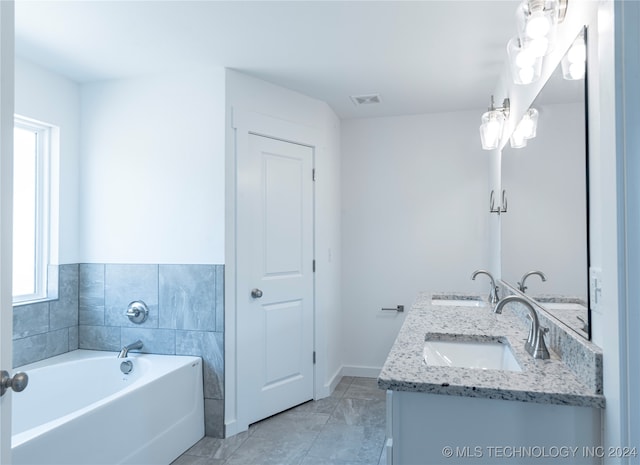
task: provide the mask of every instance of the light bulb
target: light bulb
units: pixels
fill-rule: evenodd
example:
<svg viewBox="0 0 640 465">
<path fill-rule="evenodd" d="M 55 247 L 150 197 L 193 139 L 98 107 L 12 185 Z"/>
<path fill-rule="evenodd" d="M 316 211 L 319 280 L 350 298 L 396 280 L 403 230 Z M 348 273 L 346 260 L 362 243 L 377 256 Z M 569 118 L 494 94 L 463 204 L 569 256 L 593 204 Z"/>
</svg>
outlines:
<svg viewBox="0 0 640 465">
<path fill-rule="evenodd" d="M 515 64 L 520 68 L 533 67 L 536 58 L 529 49 L 521 49 L 517 54 L 515 60 Z"/>
<path fill-rule="evenodd" d="M 572 80 L 578 80 L 583 78 L 585 74 L 585 66 L 584 62 L 580 63 L 572 63 L 569 67 L 569 75 Z"/>
<path fill-rule="evenodd" d="M 549 47 L 549 41 L 546 37 L 541 37 L 529 41 L 527 45 L 528 45 L 528 49 L 533 56 L 538 57 L 545 56 Z"/>
<path fill-rule="evenodd" d="M 510 144 L 512 148 L 522 148 L 526 146 L 527 144 L 526 139 L 522 133 L 522 132 L 517 129 L 519 128 L 516 128 L 510 137 Z"/>
<path fill-rule="evenodd" d="M 529 84 L 534 81 L 533 80 L 535 72 L 533 67 L 531 65 L 530 67 L 522 68 L 518 72 L 520 83 L 525 84 Z"/>
<path fill-rule="evenodd" d="M 525 31 L 527 36 L 532 39 L 537 39 L 544 38 L 549 32 L 551 28 L 551 20 L 548 15 L 543 11 L 532 12 L 526 23 Z"/>
</svg>

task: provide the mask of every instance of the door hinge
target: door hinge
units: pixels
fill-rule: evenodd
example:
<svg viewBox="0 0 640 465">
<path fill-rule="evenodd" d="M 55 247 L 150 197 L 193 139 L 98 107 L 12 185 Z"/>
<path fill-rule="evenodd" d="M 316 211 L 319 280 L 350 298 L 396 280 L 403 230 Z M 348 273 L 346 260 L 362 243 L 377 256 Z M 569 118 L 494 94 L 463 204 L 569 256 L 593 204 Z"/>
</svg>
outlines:
<svg viewBox="0 0 640 465">
<path fill-rule="evenodd" d="M 312 181 L 316 181 L 316 172 L 315 168 L 313 169 L 312 170 Z"/>
<path fill-rule="evenodd" d="M 316 270 L 316 262 L 315 258 L 312 262 L 312 270 L 315 274 Z"/>
<path fill-rule="evenodd" d="M 314 350 L 313 355 L 313 364 L 316 364 L 316 353 Z"/>
</svg>

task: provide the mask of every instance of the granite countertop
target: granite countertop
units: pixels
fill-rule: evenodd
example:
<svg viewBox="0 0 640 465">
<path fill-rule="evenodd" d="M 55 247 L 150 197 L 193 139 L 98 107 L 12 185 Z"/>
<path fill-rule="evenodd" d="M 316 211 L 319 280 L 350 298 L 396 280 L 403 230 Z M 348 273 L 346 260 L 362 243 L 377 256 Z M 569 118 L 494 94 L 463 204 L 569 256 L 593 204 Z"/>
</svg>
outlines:
<svg viewBox="0 0 640 465">
<path fill-rule="evenodd" d="M 431 293 L 421 293 L 410 310 L 378 378 L 378 386 L 382 389 L 449 395 L 601 408 L 605 406 L 604 396 L 597 394 L 579 381 L 574 374 L 550 348 L 551 359 L 546 360 L 536 360 L 524 350 L 524 346 L 528 333 L 526 325 L 506 306 L 501 314 L 494 314 L 490 305 L 480 307 L 431 305 Z M 506 338 L 523 372 L 452 367 L 427 366 L 423 357 L 424 342 L 428 335 L 435 338 L 450 337 L 480 336 L 494 338 Z"/>
</svg>

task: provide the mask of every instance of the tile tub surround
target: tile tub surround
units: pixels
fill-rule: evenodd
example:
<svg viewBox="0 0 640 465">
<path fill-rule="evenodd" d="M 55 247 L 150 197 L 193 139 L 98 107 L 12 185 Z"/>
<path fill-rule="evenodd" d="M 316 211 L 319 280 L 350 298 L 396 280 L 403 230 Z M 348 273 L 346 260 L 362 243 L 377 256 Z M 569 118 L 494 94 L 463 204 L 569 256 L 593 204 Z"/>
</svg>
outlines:
<svg viewBox="0 0 640 465">
<path fill-rule="evenodd" d="M 125 345 L 140 338 L 144 344 L 143 352 L 160 354 L 201 356 L 203 360 L 206 434 L 213 437 L 224 437 L 224 345 L 223 341 L 224 321 L 224 265 L 172 265 L 67 264 L 59 266 L 59 280 L 58 299 L 13 307 L 13 366 L 19 366 L 45 359 L 80 348 L 84 349 L 118 351 Z M 141 325 L 132 324 L 124 314 L 128 303 L 134 300 L 144 300 L 149 306 L 151 313 L 148 320 Z"/>
<path fill-rule="evenodd" d="M 494 314 L 491 307 L 457 307 L 431 306 L 431 293 L 422 293 L 410 310 L 378 378 L 378 388 L 400 391 L 422 392 L 457 396 L 474 397 L 600 408 L 604 408 L 605 398 L 580 381 L 561 359 L 552 350 L 550 360 L 535 360 L 523 349 L 529 327 L 507 306 L 501 315 Z M 423 348 L 426 336 L 434 333 L 446 335 L 506 337 L 518 362 L 522 368 L 522 372 L 427 366 L 423 359 Z"/>
<path fill-rule="evenodd" d="M 224 372 L 223 313 L 224 265 L 79 264 L 79 348 L 85 349 L 118 351 L 125 345 L 140 339 L 145 344 L 141 352 L 161 354 L 190 355 L 199 356 L 203 358 L 206 435 L 220 438 L 224 436 Z M 148 319 L 139 325 L 130 322 L 124 314 L 129 303 L 134 300 L 142 300 L 148 305 L 150 312 Z"/>
<path fill-rule="evenodd" d="M 13 306 L 13 366 L 16 367 L 65 353 L 78 348 L 78 291 L 79 269 L 78 264 L 66 264 L 58 266 L 59 278 L 57 294 L 58 298 L 54 300 Z"/>
</svg>

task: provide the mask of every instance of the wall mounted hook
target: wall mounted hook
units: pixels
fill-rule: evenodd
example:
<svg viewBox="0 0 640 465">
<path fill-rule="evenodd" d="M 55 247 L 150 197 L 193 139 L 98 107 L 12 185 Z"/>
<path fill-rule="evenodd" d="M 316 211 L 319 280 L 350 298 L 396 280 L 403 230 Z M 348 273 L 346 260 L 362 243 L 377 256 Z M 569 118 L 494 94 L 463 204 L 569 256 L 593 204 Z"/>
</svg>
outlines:
<svg viewBox="0 0 640 465">
<path fill-rule="evenodd" d="M 495 192 L 493 189 L 490 194 L 490 213 L 496 213 L 499 215 L 507 212 L 507 201 L 506 190 L 502 189 L 501 204 L 498 206 L 495 205 Z"/>
</svg>

